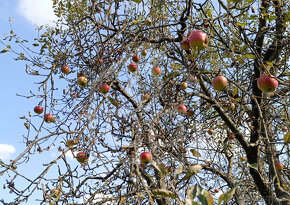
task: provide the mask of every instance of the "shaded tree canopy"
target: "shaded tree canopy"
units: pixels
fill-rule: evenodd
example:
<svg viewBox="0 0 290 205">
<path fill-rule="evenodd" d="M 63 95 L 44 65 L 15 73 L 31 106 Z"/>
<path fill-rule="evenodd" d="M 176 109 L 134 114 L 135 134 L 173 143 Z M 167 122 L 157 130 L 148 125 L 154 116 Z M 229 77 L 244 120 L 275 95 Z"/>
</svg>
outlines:
<svg viewBox="0 0 290 205">
<path fill-rule="evenodd" d="M 59 19 L 54 27 L 39 27 L 39 36 L 30 44 L 12 32 L 2 42 L 7 48 L 1 52 L 14 52 L 17 60 L 27 61 L 26 74 L 35 76 L 36 88 L 27 98 L 37 98 L 44 111 L 38 110 L 22 118 L 28 131 L 23 139 L 27 148 L 9 164 L 1 163 L 0 170 L 3 185 L 15 196 L 14 204 L 24 202 L 38 193 L 41 204 L 156 204 L 160 205 L 179 204 L 267 204 L 289 204 L 289 140 L 289 23 L 290 19 L 289 0 L 244 0 L 168 1 L 154 0 L 150 1 L 92 0 L 55 0 L 54 9 Z M 60 154 L 47 164 L 39 164 L 43 171 L 29 178 L 21 173 L 21 167 L 30 164 L 32 156 L 40 157 L 42 152 L 48 152 L 56 146 Z M 279 84 L 274 92 L 262 92 L 264 85 L 257 84 L 257 80 L 264 75 Z M 204 32 L 208 38 L 208 45 L 198 48 L 191 41 L 195 30 Z M 216 76 L 224 76 L 228 82 L 228 86 L 214 89 L 212 81 Z M 141 152 L 151 152 L 153 160 L 147 159 L 148 163 L 139 159 Z M 71 152 L 78 164 L 69 161 L 67 155 Z M 4 200 L 0 196 L 2 204 L 11 203 Z M 187 40 L 192 44 L 188 47 Z"/>
</svg>

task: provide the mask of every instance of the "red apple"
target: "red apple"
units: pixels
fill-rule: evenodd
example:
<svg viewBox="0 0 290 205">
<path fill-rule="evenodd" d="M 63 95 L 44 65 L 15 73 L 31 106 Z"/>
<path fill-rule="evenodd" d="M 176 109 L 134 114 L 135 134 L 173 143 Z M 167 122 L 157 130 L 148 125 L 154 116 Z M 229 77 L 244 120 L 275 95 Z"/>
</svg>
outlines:
<svg viewBox="0 0 290 205">
<path fill-rule="evenodd" d="M 209 135 L 213 135 L 214 134 L 214 130 L 210 129 L 209 128 L 208 133 Z"/>
<path fill-rule="evenodd" d="M 141 53 L 141 55 L 145 57 L 147 54 L 148 53 L 147 50 L 143 50 Z"/>
<path fill-rule="evenodd" d="M 221 91 L 228 85 L 228 81 L 227 78 L 226 78 L 223 76 L 218 76 L 214 78 L 212 82 L 212 86 L 213 86 L 215 90 Z"/>
<path fill-rule="evenodd" d="M 153 158 L 151 153 L 149 152 L 142 152 L 140 156 L 141 165 L 142 164 L 147 164 L 151 162 Z"/>
<path fill-rule="evenodd" d="M 50 123 L 55 122 L 55 120 L 54 116 L 50 113 L 49 113 L 45 115 L 44 120 L 45 122 Z"/>
<path fill-rule="evenodd" d="M 99 65 L 103 65 L 103 60 L 104 59 L 100 58 L 98 60 L 97 58 L 97 62 Z"/>
<path fill-rule="evenodd" d="M 198 50 L 202 50 L 208 46 L 208 38 L 206 34 L 206 33 L 203 32 L 198 30 L 195 30 L 193 31 L 188 34 L 189 44 L 192 49 Z"/>
<path fill-rule="evenodd" d="M 67 65 L 63 65 L 61 68 L 62 73 L 67 74 L 68 74 L 70 70 L 68 66 Z"/>
<path fill-rule="evenodd" d="M 179 105 L 177 109 L 178 113 L 181 114 L 185 114 L 187 111 L 187 109 L 185 105 Z"/>
<path fill-rule="evenodd" d="M 274 78 L 267 74 L 264 75 L 258 78 L 257 85 L 260 90 L 264 92 L 273 92 L 277 89 L 278 85 L 278 81 Z"/>
<path fill-rule="evenodd" d="M 146 19 L 145 22 L 146 27 L 147 26 L 151 26 L 152 24 L 152 20 L 150 19 Z"/>
<path fill-rule="evenodd" d="M 181 82 L 180 86 L 182 90 L 185 90 L 188 86 L 189 85 L 185 82 Z"/>
<path fill-rule="evenodd" d="M 86 86 L 86 85 L 88 82 L 88 80 L 86 76 L 82 75 L 79 77 L 78 76 L 77 83 L 82 87 Z"/>
<path fill-rule="evenodd" d="M 194 111 L 192 110 L 188 110 L 186 113 L 187 117 L 192 117 L 194 115 Z"/>
<path fill-rule="evenodd" d="M 110 89 L 110 86 L 109 85 L 105 83 L 106 84 L 102 84 L 99 88 L 99 91 L 104 94 L 108 93 Z"/>
<path fill-rule="evenodd" d="M 128 69 L 132 72 L 133 72 L 137 71 L 138 67 L 136 63 L 131 63 L 128 65 Z"/>
<path fill-rule="evenodd" d="M 217 193 L 219 192 L 219 189 L 214 189 L 214 192 Z"/>
<path fill-rule="evenodd" d="M 235 139 L 235 135 L 231 134 L 230 136 L 229 134 L 229 139 L 231 140 Z"/>
<path fill-rule="evenodd" d="M 284 167 L 281 162 L 275 162 L 275 167 L 277 171 L 282 171 Z"/>
<path fill-rule="evenodd" d="M 189 50 L 190 49 L 189 40 L 186 38 L 184 38 L 181 42 L 180 44 L 181 48 L 181 49 L 185 50 Z"/>
<path fill-rule="evenodd" d="M 89 159 L 89 155 L 87 153 L 83 152 L 78 152 L 76 158 L 78 162 L 83 163 L 88 161 Z"/>
<path fill-rule="evenodd" d="M 289 129 L 286 127 L 282 127 L 282 131 L 285 132 Z"/>
<path fill-rule="evenodd" d="M 35 106 L 34 108 L 34 112 L 38 114 L 41 114 L 43 111 L 43 107 L 42 107 L 38 105 L 39 106 Z"/>
<path fill-rule="evenodd" d="M 134 54 L 132 58 L 132 59 L 135 63 L 139 63 L 140 61 L 140 57 L 136 54 Z"/>
<path fill-rule="evenodd" d="M 151 70 L 153 75 L 156 76 L 161 74 L 161 68 L 157 66 L 155 67 L 153 67 L 152 70 Z"/>
</svg>

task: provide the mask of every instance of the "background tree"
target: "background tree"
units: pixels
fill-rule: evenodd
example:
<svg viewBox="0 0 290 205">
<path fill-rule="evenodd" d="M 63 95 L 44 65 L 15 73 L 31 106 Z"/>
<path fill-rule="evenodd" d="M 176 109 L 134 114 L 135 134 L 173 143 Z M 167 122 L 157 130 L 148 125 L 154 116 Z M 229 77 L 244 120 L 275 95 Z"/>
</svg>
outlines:
<svg viewBox="0 0 290 205">
<path fill-rule="evenodd" d="M 289 27 L 290 14 L 288 1 L 253 0 L 205 1 L 133 1 L 59 0 L 54 2 L 55 12 L 59 18 L 56 27 L 39 27 L 40 35 L 31 46 L 12 32 L 1 43 L 8 47 L 1 52 L 11 51 L 17 55 L 17 60 L 27 61 L 26 71 L 30 75 L 35 75 L 39 90 L 26 98 L 37 97 L 42 108 L 35 108 L 35 114 L 23 117 L 28 133 L 24 138 L 27 148 L 9 164 L 2 163 L 0 171 L 9 177 L 4 185 L 14 194 L 16 204 L 27 200 L 39 191 L 43 194 L 42 203 L 59 204 L 77 204 L 82 197 L 89 204 L 204 204 L 222 203 L 241 204 L 289 204 L 289 134 L 288 130 L 289 122 Z M 59 155 L 52 162 L 42 165 L 44 170 L 31 180 L 21 174 L 21 166 L 30 162 L 31 155 L 50 150 L 54 146 L 58 147 Z M 187 42 L 192 40 L 195 30 L 203 31 L 209 38 L 206 46 L 192 44 L 188 47 Z M 278 87 L 273 93 L 257 83 L 258 78 L 264 75 L 279 83 Z M 228 82 L 227 87 L 215 88 L 212 81 L 216 76 L 225 76 Z M 70 150 L 80 164 L 76 167 L 71 165 L 65 156 Z M 153 160 L 148 163 L 140 162 L 140 153 L 151 152 Z M 11 48 L 9 40 L 22 46 L 24 52 Z M 24 188 L 19 189 L 19 178 L 26 181 Z M 219 191 L 224 193 L 217 199 Z M 47 174 L 54 169 L 54 175 Z"/>
</svg>

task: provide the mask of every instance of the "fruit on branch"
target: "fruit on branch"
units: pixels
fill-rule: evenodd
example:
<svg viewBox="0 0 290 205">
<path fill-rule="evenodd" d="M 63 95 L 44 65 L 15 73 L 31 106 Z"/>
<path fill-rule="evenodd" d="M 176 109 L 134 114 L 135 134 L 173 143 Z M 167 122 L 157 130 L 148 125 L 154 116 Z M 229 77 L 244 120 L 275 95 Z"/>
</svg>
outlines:
<svg viewBox="0 0 290 205">
<path fill-rule="evenodd" d="M 89 159 L 89 155 L 87 153 L 83 152 L 78 152 L 76 156 L 77 161 L 81 163 L 87 162 Z"/>
<path fill-rule="evenodd" d="M 183 105 L 179 105 L 177 109 L 178 113 L 180 114 L 184 114 L 188 111 L 187 110 L 186 106 L 182 104 Z"/>
<path fill-rule="evenodd" d="M 132 59 L 135 63 L 139 63 L 140 61 L 140 57 L 136 54 L 134 54 L 132 58 Z"/>
<path fill-rule="evenodd" d="M 43 111 L 43 107 L 38 105 L 39 106 L 35 106 L 34 108 L 34 112 L 38 114 L 41 114 Z"/>
<path fill-rule="evenodd" d="M 221 91 L 228 85 L 228 81 L 226 77 L 222 76 L 218 76 L 214 78 L 212 82 L 212 86 L 213 86 L 215 90 L 220 91 Z"/>
<path fill-rule="evenodd" d="M 215 190 L 214 188 L 214 192 L 217 193 L 219 192 L 219 189 L 216 188 Z"/>
<path fill-rule="evenodd" d="M 128 65 L 128 69 L 132 72 L 133 72 L 137 71 L 138 67 L 136 63 L 131 63 Z"/>
<path fill-rule="evenodd" d="M 110 86 L 109 85 L 105 83 L 106 84 L 102 84 L 99 88 L 99 91 L 104 94 L 108 93 L 110 89 Z"/>
<path fill-rule="evenodd" d="M 260 76 L 257 81 L 257 85 L 260 90 L 267 93 L 272 92 L 273 92 L 277 89 L 278 85 L 278 81 L 273 77 L 269 76 L 271 75 L 266 74 L 261 76 Z"/>
<path fill-rule="evenodd" d="M 187 118 L 188 117 L 192 117 L 194 115 L 194 111 L 192 110 L 188 110 L 186 113 Z"/>
<path fill-rule="evenodd" d="M 180 87 L 183 91 L 184 90 L 188 87 L 188 84 L 185 82 L 181 82 Z"/>
<path fill-rule="evenodd" d="M 285 132 L 289 129 L 286 127 L 282 127 L 282 131 Z"/>
<path fill-rule="evenodd" d="M 150 98 L 150 95 L 148 94 L 144 94 L 142 97 L 142 102 L 147 103 L 145 102 L 149 102 Z"/>
<path fill-rule="evenodd" d="M 231 134 L 230 136 L 229 134 L 229 139 L 231 140 L 235 139 L 235 135 Z"/>
<path fill-rule="evenodd" d="M 214 134 L 214 130 L 210 129 L 207 131 L 209 135 L 213 135 Z"/>
<path fill-rule="evenodd" d="M 77 82 L 81 87 L 87 86 L 86 85 L 88 82 L 88 80 L 86 76 L 82 75 L 78 77 Z"/>
<path fill-rule="evenodd" d="M 148 53 L 147 50 L 143 50 L 141 53 L 141 55 L 145 57 L 147 54 Z"/>
<path fill-rule="evenodd" d="M 68 66 L 67 65 L 63 65 L 61 68 L 61 72 L 65 74 L 68 74 L 70 70 Z"/>
<path fill-rule="evenodd" d="M 188 39 L 190 47 L 195 50 L 202 50 L 208 46 L 209 41 L 206 33 L 203 32 L 198 30 L 194 30 L 194 31 L 188 33 Z"/>
<path fill-rule="evenodd" d="M 141 164 L 145 165 L 151 162 L 152 162 L 152 160 L 153 158 L 151 153 L 149 152 L 142 152 L 140 156 L 140 158 Z"/>
<path fill-rule="evenodd" d="M 280 162 L 275 162 L 275 167 L 277 171 L 282 171 L 284 167 L 282 163 Z"/>
<path fill-rule="evenodd" d="M 181 42 L 180 45 L 181 49 L 185 50 L 189 50 L 190 48 L 189 42 L 188 38 L 184 38 Z"/>
<path fill-rule="evenodd" d="M 151 26 L 152 24 L 152 20 L 150 19 L 146 19 L 145 22 L 146 27 L 147 26 Z"/>
<path fill-rule="evenodd" d="M 103 65 L 103 60 L 104 59 L 100 58 L 98 60 L 97 58 L 97 62 L 99 65 Z"/>
<path fill-rule="evenodd" d="M 44 118 L 44 121 L 48 123 L 50 123 L 55 122 L 55 118 L 51 113 L 47 113 Z"/>
<path fill-rule="evenodd" d="M 151 71 L 152 73 L 152 75 L 156 76 L 161 74 L 161 68 L 157 66 L 155 67 L 153 67 Z"/>
</svg>

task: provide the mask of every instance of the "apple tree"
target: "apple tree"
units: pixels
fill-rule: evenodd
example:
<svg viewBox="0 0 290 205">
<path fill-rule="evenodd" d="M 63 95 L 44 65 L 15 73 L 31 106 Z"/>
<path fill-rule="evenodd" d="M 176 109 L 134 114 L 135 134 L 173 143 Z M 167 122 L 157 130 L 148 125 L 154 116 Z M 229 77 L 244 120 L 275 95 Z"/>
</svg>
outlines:
<svg viewBox="0 0 290 205">
<path fill-rule="evenodd" d="M 26 61 L 26 73 L 35 77 L 35 89 L 24 97 L 37 99 L 39 103 L 35 105 L 23 119 L 27 132 L 23 139 L 26 149 L 8 164 L 2 162 L 0 168 L 2 185 L 16 197 L 10 202 L 16 204 L 36 198 L 42 204 L 152 204 L 164 205 L 177 204 L 181 205 L 204 204 L 290 204 L 289 166 L 289 85 L 290 5 L 288 0 L 208 0 L 204 1 L 118 0 L 55 0 L 54 9 L 58 19 L 54 27 L 45 26 L 38 28 L 39 34 L 31 44 L 12 32 L 1 42 L 5 47 L 2 53 L 13 52 L 18 60 Z M 55 149 L 59 151 L 52 161 L 39 164 L 40 172 L 31 176 L 23 175 L 21 169 L 36 158 Z M 1 198 L 3 205 L 9 201 Z M 69 160 L 69 155 L 73 156 L 74 160 Z"/>
</svg>

